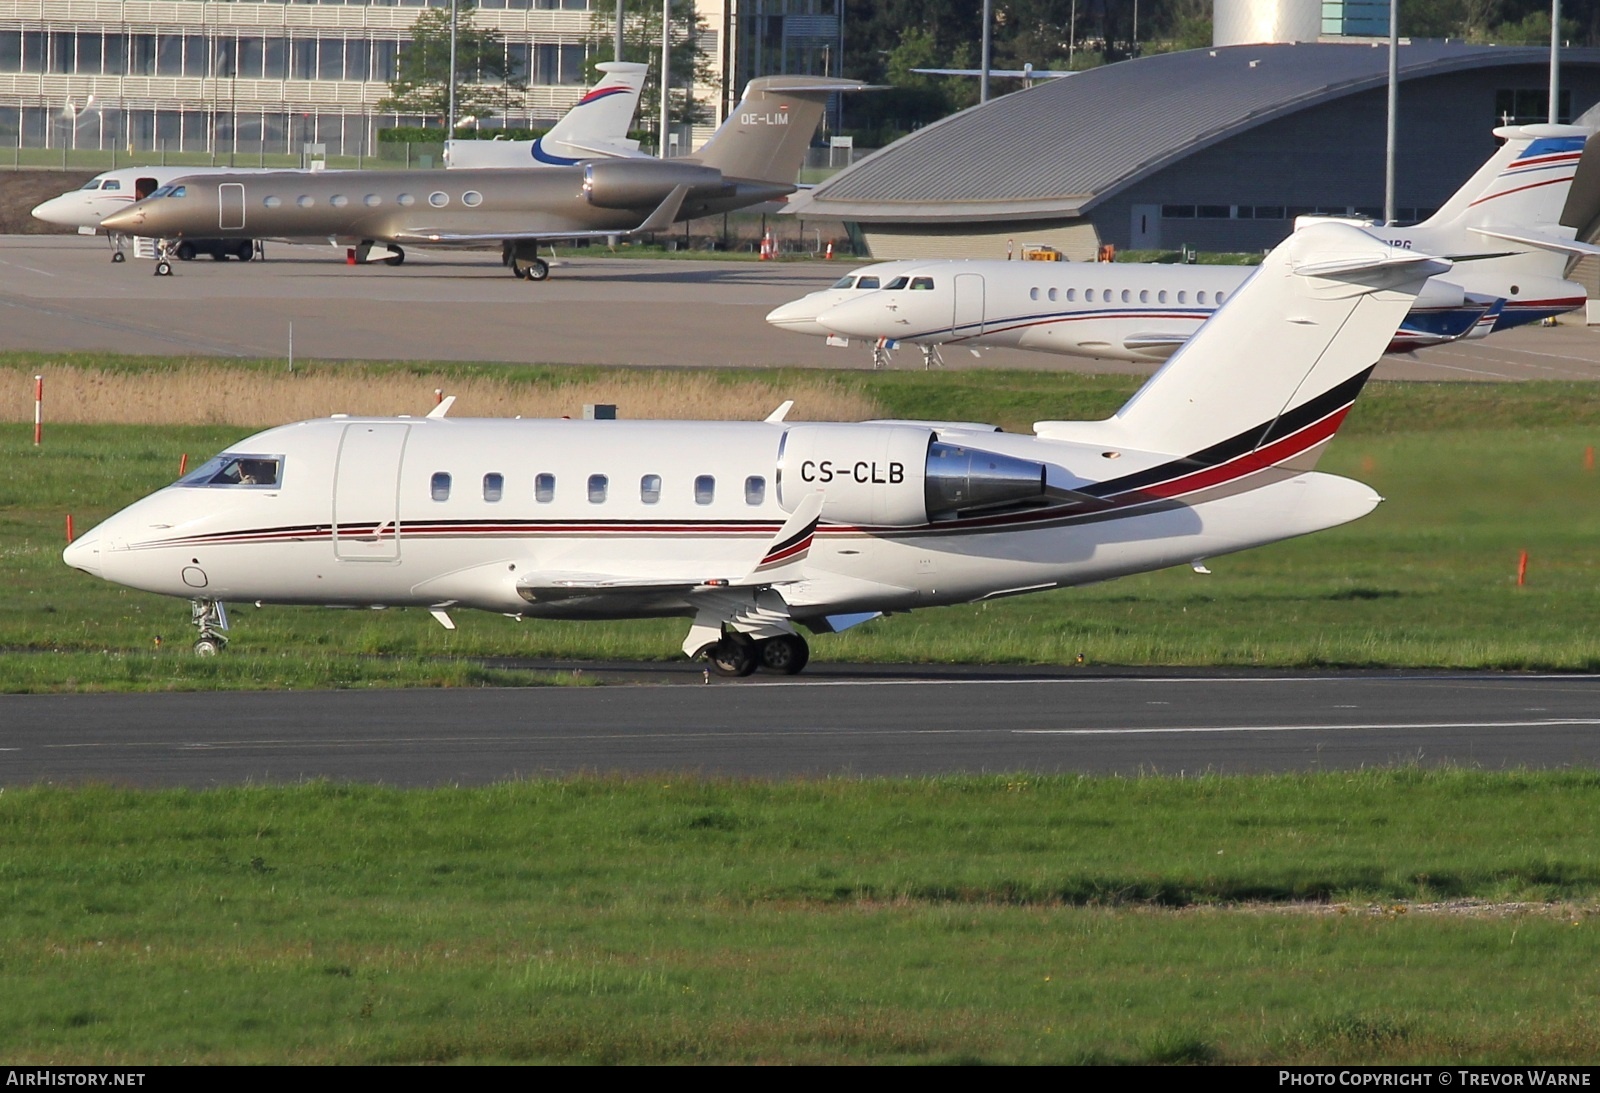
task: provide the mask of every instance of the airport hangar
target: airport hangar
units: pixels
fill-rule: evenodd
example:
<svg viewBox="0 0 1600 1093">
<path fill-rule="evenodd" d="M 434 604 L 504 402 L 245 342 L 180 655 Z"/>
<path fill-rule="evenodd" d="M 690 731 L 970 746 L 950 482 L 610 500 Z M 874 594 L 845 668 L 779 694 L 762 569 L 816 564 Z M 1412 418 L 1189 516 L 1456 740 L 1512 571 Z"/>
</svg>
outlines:
<svg viewBox="0 0 1600 1093">
<path fill-rule="evenodd" d="M 1002 257 L 1014 245 L 1046 242 L 1076 260 L 1093 260 L 1101 244 L 1140 249 L 1251 251 L 1273 247 L 1290 232 L 1295 215 L 1315 212 L 1383 216 L 1388 44 L 1309 42 L 1223 46 L 1150 56 L 1104 66 L 991 100 L 916 131 L 789 202 L 794 216 L 843 220 L 873 258 Z M 1415 40 L 1400 45 L 1396 213 L 1401 223 L 1426 218 L 1494 152 L 1496 124 L 1547 120 L 1549 56 L 1544 48 L 1483 46 Z M 1560 120 L 1575 118 L 1600 100 L 1600 49 L 1568 49 L 1561 53 Z"/>
</svg>

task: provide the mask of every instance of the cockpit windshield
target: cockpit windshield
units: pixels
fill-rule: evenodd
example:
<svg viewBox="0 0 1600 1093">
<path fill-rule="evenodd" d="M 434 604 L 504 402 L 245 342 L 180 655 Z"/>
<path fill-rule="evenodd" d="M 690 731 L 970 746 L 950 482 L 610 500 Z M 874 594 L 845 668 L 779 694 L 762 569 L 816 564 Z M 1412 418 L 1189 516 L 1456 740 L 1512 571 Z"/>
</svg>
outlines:
<svg viewBox="0 0 1600 1093">
<path fill-rule="evenodd" d="M 905 288 L 908 282 L 909 278 L 905 276 L 900 276 L 894 278 L 884 286 L 884 290 L 896 290 Z"/>
<path fill-rule="evenodd" d="M 934 287 L 934 279 L 930 277 L 913 277 L 910 283 L 911 290 L 932 290 Z"/>
<path fill-rule="evenodd" d="M 275 487 L 281 484 L 283 457 L 277 456 L 224 453 L 215 457 L 179 480 L 178 485 L 194 487 Z"/>
<path fill-rule="evenodd" d="M 176 186 L 172 185 L 168 185 L 157 188 L 149 194 L 147 198 L 162 198 L 166 197 L 177 198 L 181 198 L 186 197 L 186 187 L 181 185 Z"/>
<path fill-rule="evenodd" d="M 880 286 L 880 278 L 876 276 L 862 276 L 856 286 L 860 290 L 877 290 Z"/>
<path fill-rule="evenodd" d="M 91 179 L 82 185 L 79 189 L 85 191 L 96 190 L 100 188 L 105 180 L 97 177 Z"/>
<path fill-rule="evenodd" d="M 852 274 L 841 278 L 831 286 L 834 289 L 850 289 L 855 287 L 856 277 Z"/>
</svg>

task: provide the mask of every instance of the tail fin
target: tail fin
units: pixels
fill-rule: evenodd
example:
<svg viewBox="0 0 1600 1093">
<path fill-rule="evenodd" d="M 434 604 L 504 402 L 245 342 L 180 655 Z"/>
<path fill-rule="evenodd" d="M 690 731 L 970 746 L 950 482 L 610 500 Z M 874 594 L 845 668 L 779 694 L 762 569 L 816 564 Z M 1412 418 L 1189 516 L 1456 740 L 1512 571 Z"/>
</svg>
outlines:
<svg viewBox="0 0 1600 1093">
<path fill-rule="evenodd" d="M 627 134 L 638 104 L 648 65 L 636 63 L 610 61 L 595 66 L 603 75 L 594 88 L 586 94 L 534 146 L 534 158 L 546 162 L 559 161 L 569 163 L 603 154 L 624 154 L 637 148 L 637 143 L 628 139 Z"/>
<path fill-rule="evenodd" d="M 1600 213 L 1600 181 L 1593 176 L 1600 167 L 1600 146 L 1587 127 L 1540 124 L 1497 128 L 1494 133 L 1507 141 L 1433 216 L 1407 233 L 1434 253 L 1465 253 L 1482 248 L 1483 238 L 1472 230 L 1480 227 L 1534 229 L 1569 239 L 1573 237 L 1571 218 L 1587 212 L 1586 221 Z M 1575 191 L 1573 182 L 1581 161 L 1585 161 L 1585 184 Z M 1589 143 L 1595 143 L 1596 153 L 1585 155 Z M 1579 195 L 1581 208 L 1567 208 Z"/>
<path fill-rule="evenodd" d="M 738 106 L 692 159 L 719 170 L 728 178 L 794 185 L 830 95 L 870 87 L 857 81 L 815 76 L 769 76 L 751 79 Z"/>
<path fill-rule="evenodd" d="M 1291 235 L 1173 357 L 1111 419 L 1074 429 L 1069 423 L 1038 422 L 1038 435 L 1178 455 L 1194 461 L 1197 469 L 1253 453 L 1266 464 L 1308 470 L 1341 421 L 1427 279 L 1450 268 L 1450 263 L 1384 244 L 1356 227 L 1334 223 L 1309 226 Z"/>
</svg>

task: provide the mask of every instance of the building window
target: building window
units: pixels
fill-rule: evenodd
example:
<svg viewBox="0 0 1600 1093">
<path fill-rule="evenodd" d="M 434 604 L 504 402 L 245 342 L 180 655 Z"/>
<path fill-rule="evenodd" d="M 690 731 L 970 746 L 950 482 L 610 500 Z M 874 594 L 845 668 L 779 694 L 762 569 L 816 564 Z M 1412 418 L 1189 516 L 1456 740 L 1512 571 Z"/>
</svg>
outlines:
<svg viewBox="0 0 1600 1093">
<path fill-rule="evenodd" d="M 431 498 L 436 502 L 443 502 L 449 500 L 451 485 L 451 475 L 446 472 L 436 472 L 431 476 L 430 492 Z"/>
<path fill-rule="evenodd" d="M 1548 88 L 1532 89 L 1502 89 L 1496 91 L 1494 125 L 1512 125 L 1548 122 Z M 1563 89 L 1558 92 L 1558 122 L 1564 124 L 1571 123 L 1571 91 Z"/>
<path fill-rule="evenodd" d="M 483 497 L 486 502 L 499 502 L 503 495 L 503 475 L 499 473 L 488 473 L 483 476 Z"/>
<path fill-rule="evenodd" d="M 555 475 L 548 473 L 541 473 L 535 476 L 535 500 L 539 503 L 549 503 L 553 501 L 555 493 Z"/>
<path fill-rule="evenodd" d="M 1195 215 L 1195 207 L 1191 205 L 1162 205 L 1161 215 L 1163 219 L 1193 219 Z"/>
<path fill-rule="evenodd" d="M 1198 205 L 1196 209 L 1196 217 L 1200 219 L 1231 219 L 1231 206 L 1225 205 Z"/>
</svg>

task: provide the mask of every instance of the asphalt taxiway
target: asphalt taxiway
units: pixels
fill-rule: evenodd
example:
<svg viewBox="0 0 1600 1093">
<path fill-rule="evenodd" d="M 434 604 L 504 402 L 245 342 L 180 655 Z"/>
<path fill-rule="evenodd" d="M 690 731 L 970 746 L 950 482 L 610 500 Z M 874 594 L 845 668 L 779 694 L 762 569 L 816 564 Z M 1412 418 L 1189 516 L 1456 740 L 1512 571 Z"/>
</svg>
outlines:
<svg viewBox="0 0 1600 1093">
<path fill-rule="evenodd" d="M 747 777 L 910 776 L 960 772 L 1180 773 L 1339 770 L 1398 763 L 1467 765 L 1490 769 L 1600 765 L 1600 676 L 1353 674 L 1230 676 L 1077 676 L 1063 672 L 875 668 L 865 672 L 819 666 L 819 673 L 796 679 L 694 682 L 696 675 L 666 670 L 685 684 L 454 690 L 0 696 L 0 785 L 96 782 L 138 786 L 203 786 L 327 778 L 402 786 L 470 784 L 580 773 L 680 773 Z"/>
<path fill-rule="evenodd" d="M 563 252 L 545 283 L 513 279 L 490 252 L 410 252 L 403 266 L 346 266 L 336 248 L 267 244 L 265 262 L 179 261 L 172 277 L 154 277 L 149 260 L 112 264 L 106 240 L 73 236 L 0 236 L 0 350 L 99 351 L 135 354 L 286 358 L 292 323 L 295 354 L 301 358 L 657 366 L 870 368 L 870 350 L 858 340 L 846 349 L 770 327 L 763 318 L 773 307 L 825 286 L 860 262 L 770 262 L 608 258 L 602 247 Z M 1525 328 L 1486 339 L 1384 358 L 1379 378 L 1445 380 L 1600 379 L 1600 334 L 1574 321 L 1553 328 Z M 1148 373 L 1153 368 L 1021 352 L 949 350 L 945 367 Z M 921 369 L 916 348 L 900 348 L 892 367 Z"/>
</svg>

